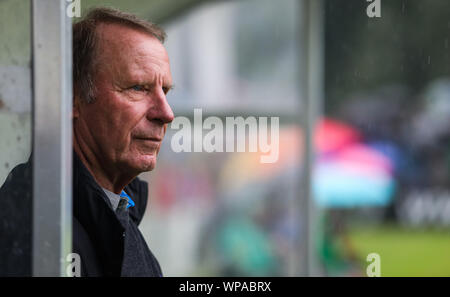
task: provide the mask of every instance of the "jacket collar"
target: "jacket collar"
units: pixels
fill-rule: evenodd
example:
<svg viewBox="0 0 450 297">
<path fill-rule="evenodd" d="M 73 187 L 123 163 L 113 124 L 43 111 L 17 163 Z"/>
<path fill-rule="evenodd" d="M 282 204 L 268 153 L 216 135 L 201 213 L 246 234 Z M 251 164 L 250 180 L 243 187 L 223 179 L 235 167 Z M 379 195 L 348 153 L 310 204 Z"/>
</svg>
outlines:
<svg viewBox="0 0 450 297">
<path fill-rule="evenodd" d="M 108 203 L 106 195 L 79 158 L 75 152 L 73 154 L 73 208 L 74 216 L 84 228 L 92 242 L 100 261 L 105 269 L 105 275 L 120 275 L 124 249 L 124 239 L 123 235 L 125 230 L 117 218 L 114 212 Z"/>
<path fill-rule="evenodd" d="M 99 258 L 105 268 L 104 275 L 120 275 L 124 251 L 124 239 L 125 229 L 120 222 L 110 205 L 106 194 L 98 184 L 77 155 L 73 150 L 73 208 L 74 216 L 86 230 L 95 248 Z M 148 198 L 148 184 L 136 178 L 129 184 L 125 188 L 126 193 L 132 198 L 135 203 L 134 207 L 129 208 L 129 215 L 131 220 L 138 226 L 145 212 Z"/>
</svg>

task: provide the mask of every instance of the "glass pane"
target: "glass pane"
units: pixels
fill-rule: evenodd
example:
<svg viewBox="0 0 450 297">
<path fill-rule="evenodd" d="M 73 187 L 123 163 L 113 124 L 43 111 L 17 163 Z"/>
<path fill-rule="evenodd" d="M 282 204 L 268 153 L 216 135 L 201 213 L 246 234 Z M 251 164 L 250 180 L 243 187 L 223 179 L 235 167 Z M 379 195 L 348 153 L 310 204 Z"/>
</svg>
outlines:
<svg viewBox="0 0 450 297">
<path fill-rule="evenodd" d="M 174 20 L 167 25 L 168 34 L 167 45 L 171 60 L 173 74 L 176 85 L 171 101 L 176 110 L 191 112 L 197 106 L 209 111 L 222 111 L 231 110 L 241 112 L 246 109 L 256 112 L 267 113 L 279 112 L 294 113 L 301 107 L 298 87 L 299 67 L 298 20 L 299 10 L 297 1 L 282 1 L 279 6 L 269 1 L 233 1 L 200 6 L 182 18 Z"/>
<path fill-rule="evenodd" d="M 31 203 L 32 190 L 31 185 L 31 165 L 28 161 L 30 157 L 31 147 L 31 105 L 31 52 L 30 1 L 0 0 L 0 149 L 0 269 L 0 276 L 13 275 L 22 276 L 31 274 L 31 217 L 32 212 Z"/>
<path fill-rule="evenodd" d="M 254 152 L 237 152 L 204 152 L 175 152 L 171 142 L 180 131 L 172 126 L 169 130 L 160 152 L 157 168 L 144 176 L 150 184 L 150 204 L 141 226 L 148 243 L 157 256 L 166 276 L 264 276 L 293 275 L 299 268 L 300 211 L 297 204 L 302 176 L 300 167 L 305 145 L 303 128 L 298 124 L 302 107 L 299 91 L 299 32 L 298 28 L 300 9 L 295 1 L 232 1 L 200 6 L 165 26 L 168 36 L 167 45 L 175 87 L 168 99 L 176 116 L 186 116 L 192 124 L 192 131 L 203 128 L 203 123 L 195 120 L 194 108 L 201 108 L 203 122 L 213 115 L 225 124 L 227 117 L 241 116 L 245 118 L 267 116 L 269 125 L 273 116 L 280 120 L 278 159 L 273 163 L 265 164 L 261 162 L 262 151 Z M 250 130 L 245 133 L 247 141 L 261 135 Z M 236 140 L 223 136 L 223 143 Z M 210 130 L 204 129 L 203 135 Z"/>
</svg>

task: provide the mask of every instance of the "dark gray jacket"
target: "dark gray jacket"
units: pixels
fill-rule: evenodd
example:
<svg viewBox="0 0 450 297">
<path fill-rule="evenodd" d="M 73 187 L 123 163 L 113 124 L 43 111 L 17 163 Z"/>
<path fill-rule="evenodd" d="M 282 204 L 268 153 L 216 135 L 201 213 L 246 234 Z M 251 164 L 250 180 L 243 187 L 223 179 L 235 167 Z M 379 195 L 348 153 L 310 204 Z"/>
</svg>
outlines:
<svg viewBox="0 0 450 297">
<path fill-rule="evenodd" d="M 146 183 L 136 178 L 124 189 L 136 204 L 129 209 L 127 217 L 118 217 L 112 208 L 106 195 L 74 152 L 73 169 L 73 252 L 79 254 L 81 259 L 81 276 L 163 276 L 157 260 L 149 249 L 138 227 L 146 209 L 148 192 Z M 0 276 L 31 275 L 31 202 L 31 161 L 19 165 L 12 170 L 4 184 L 0 189 Z"/>
</svg>

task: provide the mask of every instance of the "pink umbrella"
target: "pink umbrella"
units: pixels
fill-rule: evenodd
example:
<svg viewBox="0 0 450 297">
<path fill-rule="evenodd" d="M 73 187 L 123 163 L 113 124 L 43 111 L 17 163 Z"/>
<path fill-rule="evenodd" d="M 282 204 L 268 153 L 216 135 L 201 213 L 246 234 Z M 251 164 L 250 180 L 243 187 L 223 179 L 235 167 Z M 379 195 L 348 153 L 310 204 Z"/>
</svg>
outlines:
<svg viewBox="0 0 450 297">
<path fill-rule="evenodd" d="M 315 142 L 315 146 L 319 153 L 326 153 L 336 151 L 350 144 L 359 142 L 362 138 L 361 134 L 354 128 L 348 125 L 338 121 L 328 118 L 322 118 L 319 122 L 316 128 L 314 140 Z"/>
</svg>

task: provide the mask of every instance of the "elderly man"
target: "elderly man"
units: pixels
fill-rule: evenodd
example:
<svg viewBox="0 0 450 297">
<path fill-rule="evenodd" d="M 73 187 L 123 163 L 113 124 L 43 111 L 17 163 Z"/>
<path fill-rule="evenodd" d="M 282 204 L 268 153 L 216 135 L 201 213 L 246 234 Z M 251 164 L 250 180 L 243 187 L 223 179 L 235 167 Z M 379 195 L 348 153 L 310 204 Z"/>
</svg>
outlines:
<svg viewBox="0 0 450 297">
<path fill-rule="evenodd" d="M 74 85 L 73 130 L 74 159 L 73 168 L 73 250 L 80 255 L 82 276 L 163 276 L 158 262 L 149 249 L 138 227 L 146 208 L 148 192 L 147 184 L 137 178 L 137 174 L 154 169 L 158 152 L 168 124 L 175 118 L 165 96 L 172 86 L 168 55 L 163 45 L 165 33 L 155 25 L 139 19 L 132 15 L 109 9 L 97 8 L 73 26 L 73 73 Z M 14 180 L 25 175 L 28 167 L 20 165 L 13 171 L 0 191 L 6 196 L 14 184 Z M 29 248 L 23 238 L 17 241 L 29 252 Z M 7 251 L 3 246 L 0 256 L 4 256 Z M 3 264 L 11 269 L 13 265 L 9 262 Z M 14 236 L 14 230 L 10 228 L 9 233 Z"/>
</svg>

